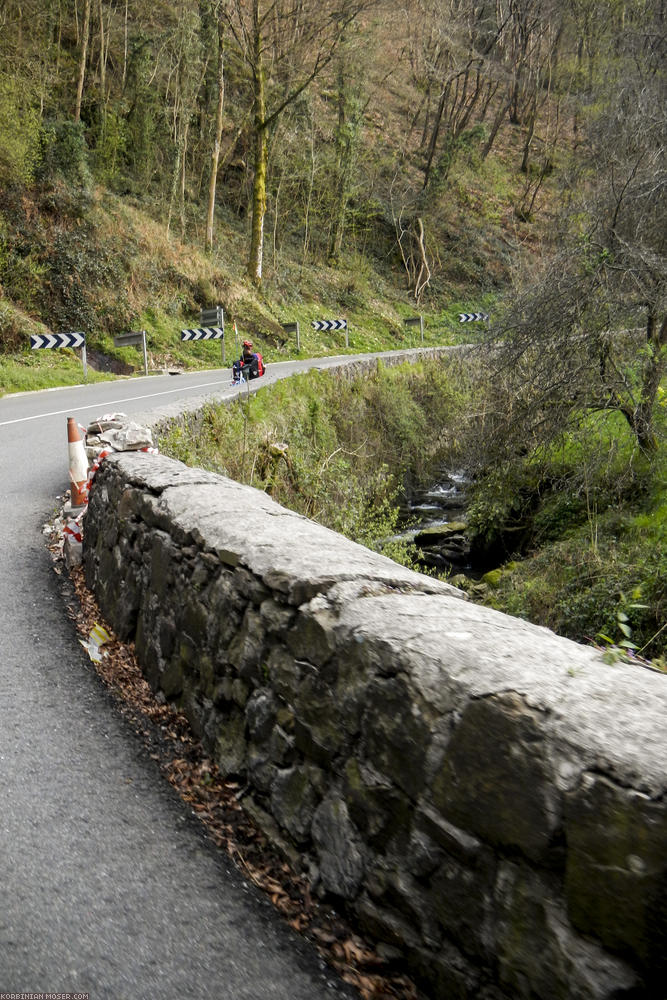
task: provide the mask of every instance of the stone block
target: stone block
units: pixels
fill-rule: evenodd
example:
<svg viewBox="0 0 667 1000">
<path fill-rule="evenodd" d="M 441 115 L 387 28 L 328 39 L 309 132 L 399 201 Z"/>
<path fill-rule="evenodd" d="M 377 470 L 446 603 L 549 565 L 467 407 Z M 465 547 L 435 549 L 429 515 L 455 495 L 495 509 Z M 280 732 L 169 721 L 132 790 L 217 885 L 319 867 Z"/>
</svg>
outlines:
<svg viewBox="0 0 667 1000">
<path fill-rule="evenodd" d="M 500 984 L 516 1000 L 618 1000 L 625 997 L 636 1000 L 643 995 L 640 982 L 634 972 L 620 960 L 613 957 L 596 944 L 577 935 L 568 921 L 564 908 L 558 901 L 558 886 L 545 881 L 526 867 L 506 862 L 500 868 L 496 888 L 497 913 L 496 948 L 499 965 Z"/>
<path fill-rule="evenodd" d="M 427 996 L 444 1000 L 481 1000 L 482 996 L 481 988 L 482 976 L 479 969 L 466 959 L 456 947 L 449 942 L 445 942 L 437 952 L 421 947 L 413 948 L 408 955 L 408 967 L 413 978 L 428 991 Z"/>
<path fill-rule="evenodd" d="M 407 797 L 387 779 L 355 759 L 350 757 L 344 768 L 343 792 L 351 818 L 368 842 L 378 849 L 384 849 L 392 838 L 401 835 L 406 839 L 410 821 L 411 810 Z"/>
<path fill-rule="evenodd" d="M 433 780 L 432 795 L 435 807 L 445 820 L 472 833 L 493 845 L 521 850 L 526 856 L 536 861 L 544 859 L 561 824 L 561 805 L 548 755 L 538 713 L 528 709 L 521 697 L 510 693 L 472 701 L 467 704 L 448 744 L 440 771 Z"/>
<path fill-rule="evenodd" d="M 262 666 L 264 647 L 264 630 L 258 612 L 248 608 L 241 625 L 230 644 L 228 652 L 228 660 L 236 669 L 241 677 L 249 682 L 262 683 Z"/>
<path fill-rule="evenodd" d="M 154 531 L 150 551 L 150 582 L 151 592 L 162 601 L 173 586 L 174 577 L 173 570 L 173 555 L 175 547 L 169 535 L 161 531 Z"/>
<path fill-rule="evenodd" d="M 276 725 L 273 729 L 270 740 L 269 753 L 271 761 L 281 768 L 288 768 L 296 762 L 298 755 L 295 737 L 284 730 L 280 725 Z"/>
<path fill-rule="evenodd" d="M 279 823 L 291 836 L 296 843 L 306 843 L 310 838 L 311 826 L 316 808 L 321 798 L 321 773 L 310 765 L 301 765 L 276 773 L 271 790 L 271 807 L 272 813 Z"/>
<path fill-rule="evenodd" d="M 206 635 L 209 611 L 205 605 L 199 600 L 193 592 L 186 592 L 182 597 L 178 623 L 180 630 L 184 633 L 196 644 L 203 647 Z"/>
<path fill-rule="evenodd" d="M 245 708 L 250 694 L 251 688 L 248 682 L 241 678 L 235 677 L 231 683 L 231 700 L 240 708 Z"/>
<path fill-rule="evenodd" d="M 268 634 L 279 636 L 283 636 L 288 630 L 293 622 L 295 615 L 294 609 L 288 607 L 278 602 L 272 598 L 262 601 L 260 608 L 260 616 Z"/>
<path fill-rule="evenodd" d="M 173 701 L 179 697 L 183 690 L 183 662 L 181 658 L 174 658 L 168 664 L 161 674 L 159 682 L 160 688 L 164 694 L 167 701 Z"/>
<path fill-rule="evenodd" d="M 278 768 L 270 760 L 266 748 L 250 745 L 247 754 L 247 777 L 249 784 L 260 792 L 268 794 L 276 779 Z"/>
<path fill-rule="evenodd" d="M 296 745 L 299 750 L 308 758 L 323 766 L 329 766 L 332 762 L 343 750 L 347 743 L 347 715 L 337 695 L 325 681 L 316 673 L 308 673 L 301 681 L 294 708 Z"/>
<path fill-rule="evenodd" d="M 283 646 L 275 646 L 270 650 L 267 660 L 267 669 L 270 682 L 277 695 L 285 701 L 288 705 L 292 705 L 296 700 L 299 690 L 302 671 L 292 655 Z"/>
<path fill-rule="evenodd" d="M 414 926 L 407 920 L 391 910 L 378 904 L 369 898 L 366 893 L 362 893 L 355 904 L 355 912 L 361 929 L 374 940 L 386 943 L 397 949 L 403 954 L 419 947 L 419 936 Z"/>
<path fill-rule="evenodd" d="M 375 680 L 368 688 L 367 705 L 362 722 L 364 749 L 369 761 L 381 773 L 389 775 L 408 796 L 414 799 L 421 793 L 425 778 L 425 766 L 430 737 L 430 728 L 421 714 L 405 683 L 401 679 Z"/>
<path fill-rule="evenodd" d="M 443 934 L 431 902 L 431 892 L 404 870 L 402 855 L 389 866 L 388 862 L 380 860 L 374 869 L 367 873 L 363 883 L 376 904 L 383 910 L 399 914 L 409 925 L 418 932 L 418 940 L 434 951 L 438 950 L 443 940 Z"/>
<path fill-rule="evenodd" d="M 653 986 L 667 983 L 667 806 L 665 801 L 652 801 L 647 795 L 620 786 L 600 775 L 585 775 L 579 787 L 566 796 L 565 827 L 567 848 L 565 889 L 569 916 L 576 927 L 585 934 L 593 935 L 615 952 L 640 956 L 648 982 Z"/>
<path fill-rule="evenodd" d="M 424 833 L 451 856 L 470 866 L 474 864 L 483 854 L 490 854 L 490 850 L 477 838 L 448 822 L 428 805 L 421 805 L 415 815 L 415 827 Z"/>
<path fill-rule="evenodd" d="M 312 836 L 317 851 L 321 882 L 326 891 L 345 900 L 353 900 L 358 893 L 364 873 L 364 861 L 362 843 L 358 832 L 352 823 L 345 802 L 335 795 L 331 795 L 318 806 L 312 821 Z"/>
<path fill-rule="evenodd" d="M 495 862 L 490 852 L 486 866 L 469 867 L 457 859 L 446 856 L 430 879 L 430 908 L 447 938 L 455 943 L 463 953 L 488 960 L 493 950 L 492 938 L 490 928 L 495 870 Z"/>
<path fill-rule="evenodd" d="M 409 842 L 405 858 L 407 870 L 415 877 L 420 880 L 428 880 L 442 860 L 442 852 L 435 842 L 427 835 L 417 830 L 413 830 Z"/>
<path fill-rule="evenodd" d="M 312 608 L 302 609 L 293 626 L 286 635 L 287 644 L 296 659 L 304 659 L 318 667 L 324 666 L 331 658 L 336 648 L 335 631 L 335 617 L 328 611 L 322 608 L 317 608 L 317 597 L 311 604 Z"/>
<path fill-rule="evenodd" d="M 243 566 L 237 566 L 234 572 L 234 576 L 233 583 L 235 591 L 258 607 L 270 596 L 270 591 L 262 582 L 259 578 Z"/>
<path fill-rule="evenodd" d="M 245 716 L 239 711 L 234 711 L 227 716 L 219 731 L 214 750 L 214 760 L 218 767 L 223 778 L 230 776 L 244 776 L 246 767 L 247 749 L 245 730 Z"/>
<path fill-rule="evenodd" d="M 262 688 L 254 691 L 247 701 L 245 710 L 249 734 L 254 744 L 260 744 L 268 741 L 272 733 L 276 720 L 277 707 L 273 693 L 268 689 Z"/>
</svg>

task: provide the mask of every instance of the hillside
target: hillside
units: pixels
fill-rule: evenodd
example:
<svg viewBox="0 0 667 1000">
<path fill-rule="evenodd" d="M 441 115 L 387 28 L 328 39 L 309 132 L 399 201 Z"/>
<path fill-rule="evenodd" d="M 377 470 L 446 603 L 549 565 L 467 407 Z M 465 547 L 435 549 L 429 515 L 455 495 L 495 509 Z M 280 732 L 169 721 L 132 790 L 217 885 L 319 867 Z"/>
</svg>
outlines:
<svg viewBox="0 0 667 1000">
<path fill-rule="evenodd" d="M 197 324 L 200 307 L 223 305 L 231 350 L 233 326 L 254 339 L 268 359 L 291 356 L 297 347 L 279 324 L 300 321 L 302 354 L 341 351 L 342 340 L 315 335 L 311 320 L 343 316 L 349 320 L 351 349 L 382 349 L 412 340 L 403 318 L 423 313 L 426 342 L 472 335 L 456 320 L 459 310 L 490 310 L 500 294 L 537 256 L 553 226 L 580 109 L 581 66 L 573 65 L 578 27 L 573 15 L 546 9 L 530 24 L 518 8 L 510 27 L 464 3 L 448 15 L 425 3 L 343 3 L 347 26 L 334 34 L 321 19 L 328 5 L 308 7 L 310 27 L 291 34 L 288 17 L 263 38 L 264 127 L 257 126 L 252 55 L 243 45 L 243 18 L 251 15 L 252 2 L 230 9 L 218 3 L 134 4 L 131 11 L 87 1 L 79 13 L 8 3 L 0 41 L 0 389 L 5 391 L 77 378 L 78 362 L 62 352 L 28 351 L 30 332 L 85 330 L 92 368 L 128 371 L 139 364 L 133 349 L 113 349 L 113 335 L 145 327 L 153 367 L 219 364 L 219 345 L 180 345 L 178 330 Z M 260 275 L 251 268 L 259 177 L 264 179 Z M 214 213 L 209 231 L 211 156 L 218 148 Z M 515 35 L 520 29 L 530 33 L 531 51 L 520 52 Z M 220 143 L 216 146 L 216 109 L 221 110 Z M 590 67 L 605 56 L 600 40 Z M 265 142 L 264 174 L 256 155 Z"/>
</svg>

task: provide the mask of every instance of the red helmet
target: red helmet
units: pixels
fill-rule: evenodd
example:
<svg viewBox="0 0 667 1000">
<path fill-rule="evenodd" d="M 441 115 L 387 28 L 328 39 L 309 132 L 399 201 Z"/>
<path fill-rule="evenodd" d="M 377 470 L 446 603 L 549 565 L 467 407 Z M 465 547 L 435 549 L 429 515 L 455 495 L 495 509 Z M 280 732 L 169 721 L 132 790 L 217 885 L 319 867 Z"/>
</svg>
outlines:
<svg viewBox="0 0 667 1000">
<path fill-rule="evenodd" d="M 245 348 L 252 348 L 253 344 L 252 345 L 252 341 L 246 340 L 244 340 L 242 346 Z"/>
</svg>

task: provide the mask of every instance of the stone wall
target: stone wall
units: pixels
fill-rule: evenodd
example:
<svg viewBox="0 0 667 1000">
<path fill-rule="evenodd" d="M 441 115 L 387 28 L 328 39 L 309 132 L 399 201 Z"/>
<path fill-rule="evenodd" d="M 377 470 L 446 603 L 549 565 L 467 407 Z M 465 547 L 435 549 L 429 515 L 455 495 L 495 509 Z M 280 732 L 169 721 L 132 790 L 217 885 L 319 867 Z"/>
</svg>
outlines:
<svg viewBox="0 0 667 1000">
<path fill-rule="evenodd" d="M 223 773 L 241 776 L 250 788 L 244 802 L 280 848 L 307 871 L 318 891 L 332 895 L 389 954 L 400 955 L 429 998 L 664 998 L 667 948 L 666 677 L 640 667 L 602 664 L 598 654 L 542 629 L 472 604 L 447 584 L 416 574 L 276 504 L 262 492 L 159 456 L 124 454 L 107 458 L 94 481 L 83 535 L 86 577 L 107 619 L 122 638 L 135 638 L 137 654 L 151 686 L 183 710 Z"/>
</svg>

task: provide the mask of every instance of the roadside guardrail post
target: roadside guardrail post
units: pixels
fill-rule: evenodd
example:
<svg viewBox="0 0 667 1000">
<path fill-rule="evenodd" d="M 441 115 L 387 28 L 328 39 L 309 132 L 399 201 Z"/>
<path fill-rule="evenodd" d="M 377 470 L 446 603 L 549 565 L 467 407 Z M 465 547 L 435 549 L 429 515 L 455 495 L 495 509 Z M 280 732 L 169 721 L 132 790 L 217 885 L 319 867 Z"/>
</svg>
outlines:
<svg viewBox="0 0 667 1000">
<path fill-rule="evenodd" d="M 148 375 L 147 347 L 146 342 L 146 330 L 134 331 L 114 337 L 114 346 L 121 347 L 136 345 L 141 344 L 143 354 L 144 374 Z"/>
<path fill-rule="evenodd" d="M 217 339 L 221 339 L 222 366 L 226 368 L 224 327 L 224 314 L 222 306 L 216 305 L 215 307 L 207 309 L 202 308 L 200 311 L 200 327 L 205 328 L 221 330 L 223 334 Z"/>
<path fill-rule="evenodd" d="M 298 321 L 294 322 L 290 322 L 281 324 L 283 330 L 287 333 L 296 333 L 296 341 L 297 351 L 300 351 L 300 331 L 299 322 Z"/>
<path fill-rule="evenodd" d="M 404 325 L 410 327 L 419 325 L 420 329 L 421 341 L 423 345 L 424 339 L 424 329 L 423 316 L 421 313 L 419 316 L 406 318 L 404 320 Z"/>
</svg>

